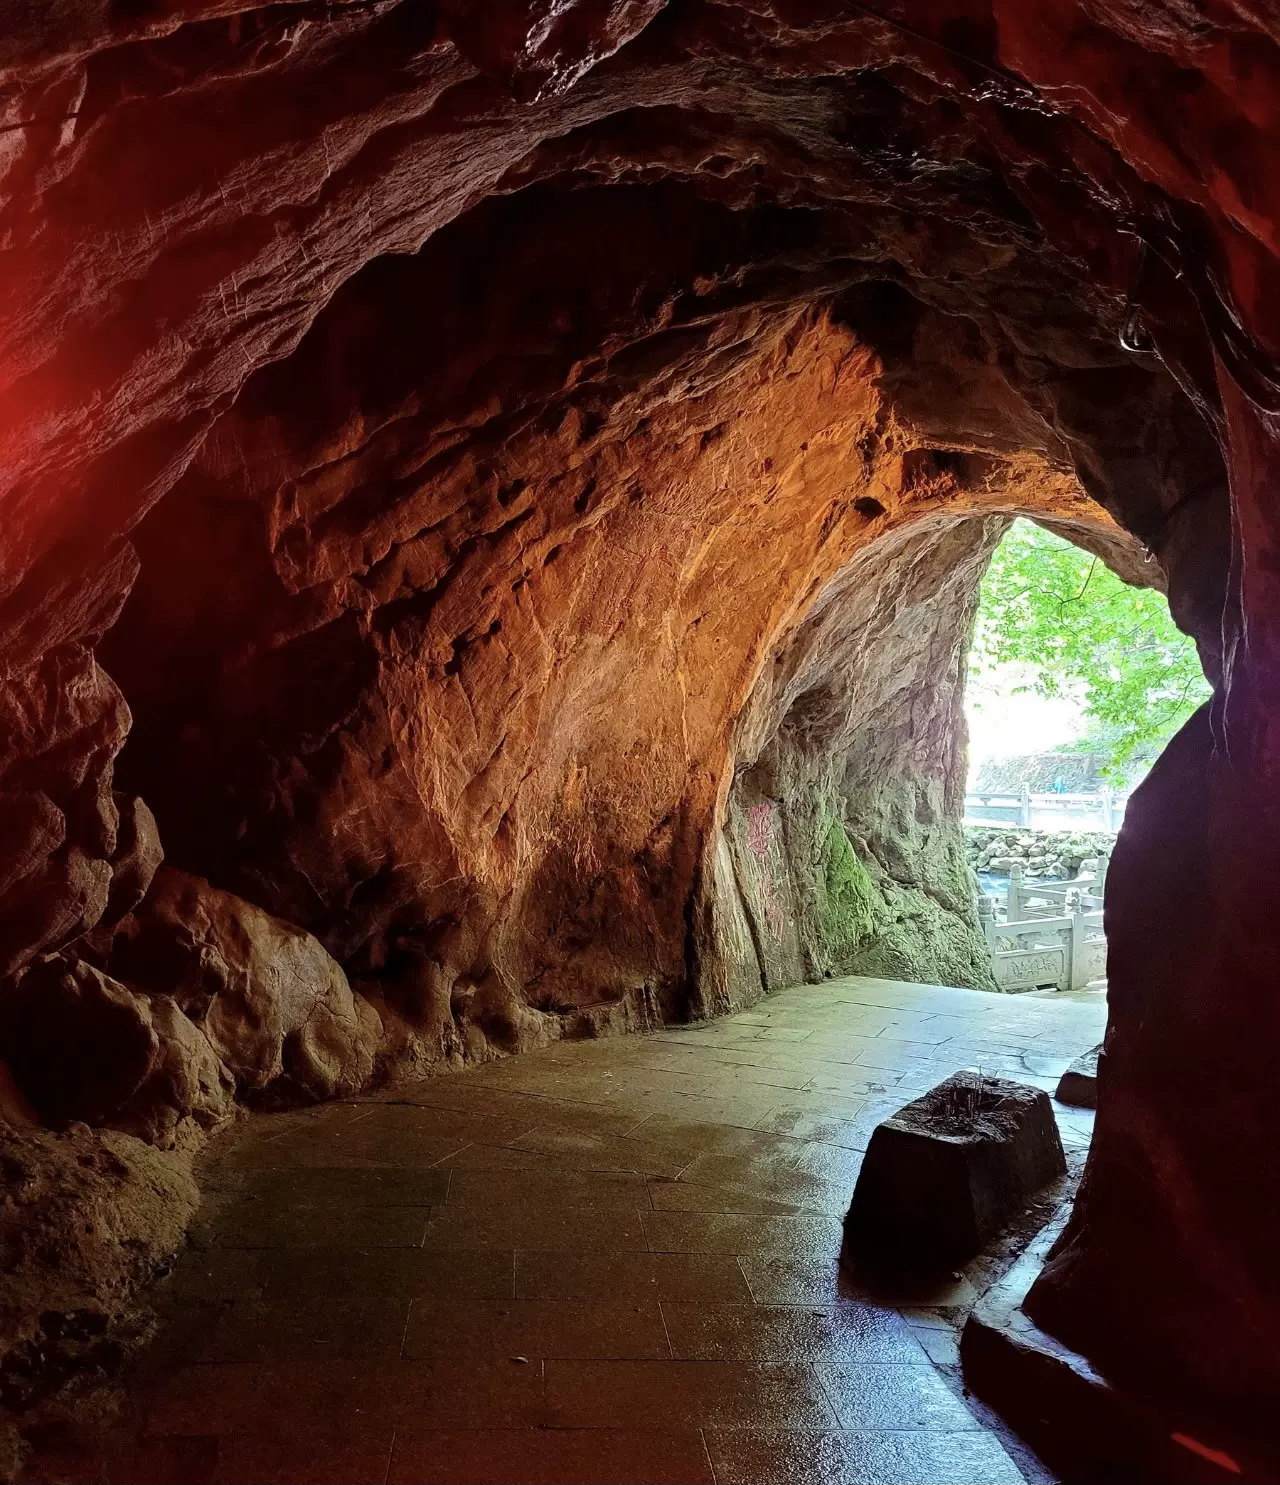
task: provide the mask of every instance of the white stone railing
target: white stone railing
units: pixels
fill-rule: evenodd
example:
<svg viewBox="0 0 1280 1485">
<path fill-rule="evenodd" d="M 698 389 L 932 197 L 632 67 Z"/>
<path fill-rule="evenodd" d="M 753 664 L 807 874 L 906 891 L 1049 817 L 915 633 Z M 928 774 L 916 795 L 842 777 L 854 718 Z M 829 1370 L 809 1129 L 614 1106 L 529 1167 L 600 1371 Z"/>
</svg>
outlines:
<svg viewBox="0 0 1280 1485">
<path fill-rule="evenodd" d="M 967 792 L 965 798 L 964 823 L 976 825 L 1003 825 L 1040 830 L 1117 830 L 1123 818 L 1128 796 L 1108 789 L 1093 793 L 1035 793 L 1025 786 L 1020 792 Z"/>
<path fill-rule="evenodd" d="M 989 898 L 983 900 L 992 907 L 984 916 L 983 923 L 997 986 L 1004 991 L 1027 990 L 1051 984 L 1062 990 L 1076 990 L 1106 976 L 1106 946 L 1102 910 L 1108 855 L 1101 853 L 1096 875 L 1067 881 L 1023 883 L 1020 863 L 1014 862 L 1010 870 L 1010 885 L 1003 909 Z"/>
</svg>

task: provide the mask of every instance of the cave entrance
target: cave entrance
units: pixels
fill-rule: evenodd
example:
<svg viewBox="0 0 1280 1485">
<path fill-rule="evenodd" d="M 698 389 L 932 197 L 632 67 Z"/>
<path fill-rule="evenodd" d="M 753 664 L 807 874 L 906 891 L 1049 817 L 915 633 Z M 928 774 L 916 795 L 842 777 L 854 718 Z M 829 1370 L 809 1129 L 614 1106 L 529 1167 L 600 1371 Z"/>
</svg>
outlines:
<svg viewBox="0 0 1280 1485">
<path fill-rule="evenodd" d="M 726 814 L 726 854 L 740 908 L 737 940 L 747 960 L 740 995 L 757 969 L 763 991 L 848 974 L 986 990 L 1079 990 L 1105 981 L 1102 889 L 1126 799 L 1153 759 L 1209 693 L 1194 643 L 1174 625 L 1154 562 L 1082 525 L 1003 512 L 978 516 L 945 515 L 902 527 L 873 541 L 837 576 L 765 670 L 742 733 L 753 750 L 735 771 Z"/>
<path fill-rule="evenodd" d="M 1163 591 L 1125 580 L 1093 552 L 1026 518 L 1014 520 L 995 550 L 981 585 L 966 680 L 969 768 L 964 810 L 965 850 L 983 893 L 978 902 L 998 986 L 1007 990 L 1047 987 L 1075 991 L 1105 981 L 1105 945 L 1101 915 L 1106 874 L 1129 795 L 1173 735 L 1210 694 L 1194 643 L 1175 626 Z"/>
</svg>

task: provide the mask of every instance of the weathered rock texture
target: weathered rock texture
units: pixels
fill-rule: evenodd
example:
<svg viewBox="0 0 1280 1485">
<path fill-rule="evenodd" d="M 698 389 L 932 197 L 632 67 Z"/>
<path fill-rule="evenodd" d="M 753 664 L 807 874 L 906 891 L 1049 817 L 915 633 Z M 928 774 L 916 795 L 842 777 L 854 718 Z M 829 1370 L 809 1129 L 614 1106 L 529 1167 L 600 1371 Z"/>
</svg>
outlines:
<svg viewBox="0 0 1280 1485">
<path fill-rule="evenodd" d="M 75 1123 L 61 1133 L 0 1127 L 0 1154 L 5 1182 L 0 1200 L 0 1243 L 4 1281 L 0 1289 L 0 1407 L 23 1413 L 75 1378 L 97 1381 L 115 1370 L 122 1348 L 147 1331 L 147 1317 L 136 1314 L 132 1301 L 137 1286 L 154 1275 L 180 1246 L 199 1199 L 188 1156 L 156 1150 L 143 1141 L 115 1131 L 99 1134 Z M 0 1450 L 7 1443 L 0 1431 Z"/>
<path fill-rule="evenodd" d="M 1280 1188 L 1268 1054 L 1275 1040 L 1277 563 L 1270 485 L 1277 467 L 1279 16 L 1270 4 L 1097 0 L 899 0 L 882 13 L 825 0 L 288 4 L 244 11 L 215 0 L 120 6 L 75 0 L 54 10 L 0 4 L 0 530 L 0 994 L 24 1093 L 53 1119 L 75 1108 L 167 1138 L 218 1115 L 228 1078 L 253 1098 L 339 1091 L 383 1065 L 436 1061 L 724 1007 L 789 978 L 843 966 L 983 982 L 957 822 L 960 661 L 982 558 L 1010 514 L 1031 513 L 1168 593 L 1219 690 L 1133 804 L 1113 869 L 1111 1033 L 1091 1177 L 1040 1304 L 1046 1321 L 1117 1372 L 1160 1363 L 1172 1381 L 1251 1398 L 1274 1395 Z M 111 1028 L 120 1063 L 58 1090 L 40 1001 Z M 140 902 L 162 843 L 176 870 Z"/>
</svg>

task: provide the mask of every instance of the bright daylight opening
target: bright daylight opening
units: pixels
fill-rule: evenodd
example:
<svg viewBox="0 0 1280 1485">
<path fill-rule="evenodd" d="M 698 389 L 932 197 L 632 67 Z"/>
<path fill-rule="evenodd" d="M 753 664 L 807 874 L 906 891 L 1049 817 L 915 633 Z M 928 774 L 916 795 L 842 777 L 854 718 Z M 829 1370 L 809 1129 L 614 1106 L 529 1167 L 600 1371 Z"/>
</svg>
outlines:
<svg viewBox="0 0 1280 1485">
<path fill-rule="evenodd" d="M 1174 625 L 1164 593 L 1127 584 L 1096 555 L 1029 520 L 1018 519 L 1003 536 L 983 579 L 969 660 L 965 707 L 971 741 L 965 810 L 966 855 L 982 887 L 981 911 L 997 982 L 1004 989 L 1080 989 L 1101 984 L 1105 953 L 1101 922 L 1102 891 L 1107 865 L 1129 797 L 1169 739 L 1210 694 L 1193 640 Z"/>
</svg>

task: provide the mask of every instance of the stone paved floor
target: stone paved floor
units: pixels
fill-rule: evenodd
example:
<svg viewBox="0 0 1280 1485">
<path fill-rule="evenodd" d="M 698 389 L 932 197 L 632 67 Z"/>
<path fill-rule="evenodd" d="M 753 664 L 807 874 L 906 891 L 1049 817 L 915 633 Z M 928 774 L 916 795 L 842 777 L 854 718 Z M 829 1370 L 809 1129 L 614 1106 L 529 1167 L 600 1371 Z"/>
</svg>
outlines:
<svg viewBox="0 0 1280 1485">
<path fill-rule="evenodd" d="M 253 1120 L 223 1142 L 209 1174 L 213 1192 L 193 1248 L 166 1287 L 170 1321 L 131 1385 L 138 1446 L 114 1447 L 106 1478 L 191 1482 L 345 1482 L 747 1485 L 853 1482 L 1012 1485 L 1024 1476 L 931 1360 L 954 1360 L 946 1312 L 975 1298 L 970 1275 L 895 1307 L 871 1298 L 837 1268 L 842 1218 L 870 1131 L 884 1115 L 963 1065 L 1052 1086 L 1065 1063 L 1099 1039 L 1106 1010 L 1100 996 L 1014 997 L 846 978 L 779 994 L 750 1011 L 707 1025 L 642 1037 L 566 1045 L 354 1102 Z M 1065 1141 L 1085 1145 L 1092 1116 L 1058 1108 Z"/>
</svg>

